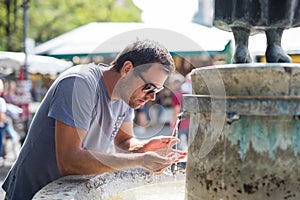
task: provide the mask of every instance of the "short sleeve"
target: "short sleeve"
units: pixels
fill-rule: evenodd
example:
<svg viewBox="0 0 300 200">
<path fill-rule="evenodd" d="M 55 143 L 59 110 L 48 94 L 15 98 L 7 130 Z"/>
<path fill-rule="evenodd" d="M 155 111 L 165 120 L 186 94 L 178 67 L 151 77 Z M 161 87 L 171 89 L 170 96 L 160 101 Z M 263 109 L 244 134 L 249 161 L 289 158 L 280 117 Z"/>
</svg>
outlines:
<svg viewBox="0 0 300 200">
<path fill-rule="evenodd" d="M 178 91 L 176 93 L 175 91 L 172 95 L 172 106 L 178 106 L 179 105 L 180 106 L 181 105 L 182 97 L 182 93 Z"/>
<path fill-rule="evenodd" d="M 132 111 L 135 111 L 131 108 L 129 108 L 127 113 L 125 115 L 124 121 L 127 122 L 133 121 L 134 117 L 134 112 Z"/>
<path fill-rule="evenodd" d="M 90 84 L 89 81 L 81 77 L 69 77 L 62 80 L 58 83 L 57 87 L 53 93 L 52 99 L 50 105 L 48 116 L 67 124 L 73 127 L 85 130 L 88 130 L 93 112 L 95 101 L 96 87 Z"/>
</svg>

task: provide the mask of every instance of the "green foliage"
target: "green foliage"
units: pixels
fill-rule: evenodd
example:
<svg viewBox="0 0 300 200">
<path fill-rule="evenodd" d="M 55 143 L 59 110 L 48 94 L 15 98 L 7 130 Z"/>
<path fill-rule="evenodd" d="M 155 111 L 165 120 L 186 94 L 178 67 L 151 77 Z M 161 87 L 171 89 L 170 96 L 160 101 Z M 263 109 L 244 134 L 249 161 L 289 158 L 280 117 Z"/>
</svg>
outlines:
<svg viewBox="0 0 300 200">
<path fill-rule="evenodd" d="M 22 16 L 23 18 L 22 7 L 21 9 L 22 1 L 20 0 L 0 0 L 0 50 L 6 50 L 10 51 L 15 49 L 16 50 L 21 50 L 22 48 L 23 29 L 22 25 L 23 21 Z"/>
<path fill-rule="evenodd" d="M 44 1 L 38 0 L 29 0 L 28 19 L 28 37 L 34 39 L 37 44 L 45 42 L 55 37 L 87 23 L 94 22 L 137 22 L 141 21 L 140 15 L 141 11 L 133 4 L 132 0 L 48 0 Z M 23 0 L 12 0 L 8 1 L 4 0 L 0 0 L 0 50 L 19 51 L 23 50 L 23 9 L 21 7 Z M 7 10 L 7 3 L 9 3 L 10 11 Z M 10 20 L 8 20 L 7 15 L 9 13 Z M 17 12 L 13 12 L 14 8 Z M 8 32 L 8 27 L 10 27 Z"/>
</svg>

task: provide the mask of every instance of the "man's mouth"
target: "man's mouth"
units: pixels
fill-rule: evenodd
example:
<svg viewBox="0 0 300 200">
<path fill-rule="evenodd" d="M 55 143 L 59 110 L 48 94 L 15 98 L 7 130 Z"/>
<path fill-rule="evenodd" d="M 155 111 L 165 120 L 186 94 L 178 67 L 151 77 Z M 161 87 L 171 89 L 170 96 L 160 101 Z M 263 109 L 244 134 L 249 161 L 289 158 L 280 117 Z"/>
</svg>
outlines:
<svg viewBox="0 0 300 200">
<path fill-rule="evenodd" d="M 138 99 L 138 101 L 140 105 L 143 105 L 147 102 L 145 101 L 140 99 L 139 101 Z"/>
</svg>

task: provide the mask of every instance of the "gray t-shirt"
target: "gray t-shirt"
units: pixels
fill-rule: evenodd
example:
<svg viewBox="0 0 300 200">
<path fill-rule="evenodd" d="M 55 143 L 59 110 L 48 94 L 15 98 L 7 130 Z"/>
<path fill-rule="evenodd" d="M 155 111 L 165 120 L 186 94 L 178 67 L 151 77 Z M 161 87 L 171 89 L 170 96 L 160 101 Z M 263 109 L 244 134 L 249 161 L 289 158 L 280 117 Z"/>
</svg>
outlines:
<svg viewBox="0 0 300 200">
<path fill-rule="evenodd" d="M 9 173 L 2 187 L 6 192 L 7 199 L 31 199 L 35 193 L 44 186 L 52 181 L 61 177 L 56 161 L 55 142 L 55 119 L 77 128 L 86 130 L 87 134 L 83 141 L 83 148 L 106 152 L 118 131 L 123 121 L 131 121 L 133 118 L 133 110 L 122 100 L 111 100 L 109 96 L 103 80 L 102 70 L 107 70 L 103 67 L 92 64 L 73 67 L 62 73 L 52 85 L 48 91 L 33 119 L 31 124 L 24 144 L 17 159 Z"/>
</svg>

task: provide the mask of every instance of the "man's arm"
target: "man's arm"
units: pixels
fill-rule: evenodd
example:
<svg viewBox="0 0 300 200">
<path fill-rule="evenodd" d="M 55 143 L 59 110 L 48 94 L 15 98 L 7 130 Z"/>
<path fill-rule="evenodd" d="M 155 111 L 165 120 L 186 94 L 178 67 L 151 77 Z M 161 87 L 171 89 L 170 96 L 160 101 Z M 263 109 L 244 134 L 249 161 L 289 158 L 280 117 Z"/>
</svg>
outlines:
<svg viewBox="0 0 300 200">
<path fill-rule="evenodd" d="M 179 142 L 179 139 L 175 137 L 171 136 L 158 136 L 145 140 L 140 140 L 133 137 L 133 126 L 132 122 L 124 122 L 120 128 L 118 133 L 115 138 L 114 143 L 115 141 L 115 147 L 118 152 L 141 153 L 150 152 L 154 152 L 159 154 L 162 156 L 177 156 L 178 159 L 182 159 L 186 156 L 186 152 L 179 151 L 172 148 L 175 144 Z"/>
<path fill-rule="evenodd" d="M 56 120 L 55 127 L 55 135 L 56 155 L 58 167 L 62 175 L 77 174 L 93 174 L 114 171 L 115 169 L 110 166 L 105 164 L 101 162 L 93 155 L 92 151 L 87 150 L 82 148 L 82 143 L 83 139 L 87 133 L 86 131 L 75 128 Z M 105 157 L 104 153 L 102 157 Z"/>
<path fill-rule="evenodd" d="M 133 123 L 131 122 L 123 122 L 114 140 L 115 148 L 117 152 L 122 152 L 133 153 L 142 152 L 141 148 L 144 146 L 145 142 L 146 141 L 139 140 L 134 137 L 133 136 Z"/>
<path fill-rule="evenodd" d="M 161 173 L 161 170 L 167 167 L 174 162 L 176 158 L 171 156 L 162 156 L 153 152 L 147 153 L 126 154 L 122 153 L 105 153 L 88 150 L 82 148 L 82 141 L 87 133 L 86 131 L 77 129 L 73 127 L 67 125 L 57 120 L 56 121 L 55 139 L 56 147 L 56 154 L 58 167 L 62 175 L 81 174 L 97 174 L 106 172 L 110 172 L 123 169 L 135 167 L 141 167 L 153 172 Z"/>
</svg>

